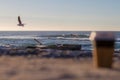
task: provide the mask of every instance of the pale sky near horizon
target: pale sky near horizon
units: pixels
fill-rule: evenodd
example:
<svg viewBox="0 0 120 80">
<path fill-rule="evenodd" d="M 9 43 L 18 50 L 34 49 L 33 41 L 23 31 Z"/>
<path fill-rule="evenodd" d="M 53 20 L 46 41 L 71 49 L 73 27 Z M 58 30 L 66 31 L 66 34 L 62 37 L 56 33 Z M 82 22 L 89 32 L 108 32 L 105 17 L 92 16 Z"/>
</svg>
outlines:
<svg viewBox="0 0 120 80">
<path fill-rule="evenodd" d="M 90 31 L 103 30 L 111 31 L 115 30 L 120 31 L 120 0 L 0 0 L 0 31 L 9 31 L 13 30 L 18 31 L 31 30 L 54 31 L 54 30 L 61 31 L 80 31 L 85 30 Z M 23 27 L 17 26 L 17 16 L 18 16 L 20 15 L 23 22 L 23 23 L 27 24 Z"/>
</svg>

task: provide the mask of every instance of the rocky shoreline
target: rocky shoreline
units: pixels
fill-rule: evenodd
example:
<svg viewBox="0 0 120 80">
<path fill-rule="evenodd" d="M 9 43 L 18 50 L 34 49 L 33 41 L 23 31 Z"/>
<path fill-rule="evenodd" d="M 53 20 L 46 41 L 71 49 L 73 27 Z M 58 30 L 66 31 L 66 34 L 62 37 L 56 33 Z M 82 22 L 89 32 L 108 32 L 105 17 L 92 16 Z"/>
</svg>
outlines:
<svg viewBox="0 0 120 80">
<path fill-rule="evenodd" d="M 0 48 L 0 56 L 4 56 L 2 55 L 7 56 L 35 56 L 43 58 L 73 58 L 88 57 L 92 57 L 92 51 L 90 50 L 67 50 L 53 49 L 48 49 L 34 48 Z M 117 57 L 120 58 L 120 51 L 115 51 L 113 55 L 115 56 L 113 57 Z"/>
</svg>

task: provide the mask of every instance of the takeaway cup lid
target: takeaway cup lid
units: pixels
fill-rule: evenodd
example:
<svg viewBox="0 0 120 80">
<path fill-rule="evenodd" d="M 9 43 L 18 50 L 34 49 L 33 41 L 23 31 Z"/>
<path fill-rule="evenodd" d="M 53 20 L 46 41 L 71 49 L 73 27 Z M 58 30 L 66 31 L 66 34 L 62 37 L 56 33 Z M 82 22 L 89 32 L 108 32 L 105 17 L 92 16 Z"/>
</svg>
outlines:
<svg viewBox="0 0 120 80">
<path fill-rule="evenodd" d="M 92 40 L 114 40 L 114 33 L 113 32 L 109 32 L 105 31 L 107 32 L 91 32 L 89 39 Z"/>
</svg>

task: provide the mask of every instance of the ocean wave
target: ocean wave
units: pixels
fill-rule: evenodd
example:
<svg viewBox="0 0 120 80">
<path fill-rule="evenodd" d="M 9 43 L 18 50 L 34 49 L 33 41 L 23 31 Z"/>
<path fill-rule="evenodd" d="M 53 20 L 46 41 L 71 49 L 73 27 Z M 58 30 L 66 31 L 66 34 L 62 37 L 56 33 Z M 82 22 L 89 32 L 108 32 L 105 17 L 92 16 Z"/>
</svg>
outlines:
<svg viewBox="0 0 120 80">
<path fill-rule="evenodd" d="M 0 39 L 43 39 L 43 37 L 30 36 L 0 36 Z"/>
<path fill-rule="evenodd" d="M 39 37 L 58 37 L 63 38 L 61 37 L 68 38 L 88 38 L 89 36 L 89 34 L 63 34 L 57 35 L 53 34 L 55 35 L 42 35 Z"/>
<path fill-rule="evenodd" d="M 87 38 L 69 38 L 61 37 L 57 37 L 57 39 L 66 40 L 82 40 L 89 41 L 89 39 Z"/>
</svg>

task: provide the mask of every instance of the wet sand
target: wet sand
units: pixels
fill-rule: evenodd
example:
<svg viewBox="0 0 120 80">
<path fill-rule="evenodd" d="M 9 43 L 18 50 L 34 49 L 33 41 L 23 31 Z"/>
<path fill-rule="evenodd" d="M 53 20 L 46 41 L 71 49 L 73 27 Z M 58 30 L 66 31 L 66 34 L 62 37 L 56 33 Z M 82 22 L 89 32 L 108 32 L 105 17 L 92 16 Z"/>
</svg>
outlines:
<svg viewBox="0 0 120 80">
<path fill-rule="evenodd" d="M 93 67 L 92 58 L 86 57 L 88 58 L 81 58 L 77 59 L 71 58 L 67 59 L 59 58 L 42 58 L 34 56 L 29 56 L 25 57 L 21 56 L 1 56 L 0 59 L 0 80 L 119 80 L 120 76 L 120 59 L 116 58 L 114 58 L 113 68 L 111 69 L 107 69 L 103 68 L 101 69 L 97 69 Z"/>
</svg>

